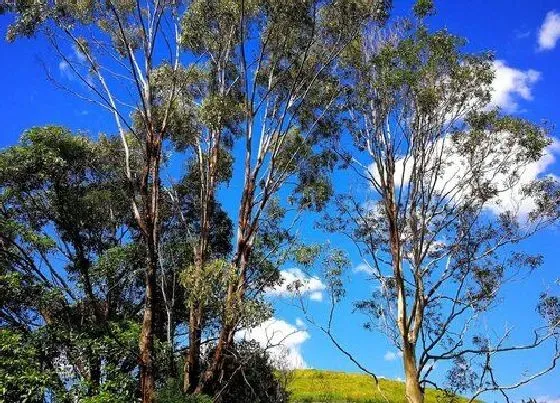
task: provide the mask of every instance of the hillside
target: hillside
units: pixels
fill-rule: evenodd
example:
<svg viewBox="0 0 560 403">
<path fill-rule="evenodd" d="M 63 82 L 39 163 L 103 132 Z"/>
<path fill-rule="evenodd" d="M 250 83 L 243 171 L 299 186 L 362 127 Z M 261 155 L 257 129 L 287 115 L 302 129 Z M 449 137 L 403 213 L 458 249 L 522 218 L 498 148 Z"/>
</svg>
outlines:
<svg viewBox="0 0 560 403">
<path fill-rule="evenodd" d="M 404 382 L 380 379 L 380 389 L 387 399 L 377 390 L 369 376 L 364 374 L 350 373 L 308 369 L 310 370 L 296 370 L 291 377 L 288 388 L 291 393 L 291 402 L 295 403 L 312 402 L 349 403 L 387 403 L 387 400 L 392 403 L 406 403 L 404 396 Z M 434 403 L 440 401 L 438 397 L 441 393 L 429 388 L 426 393 L 426 403 Z M 467 399 L 455 399 L 455 402 L 467 402 Z"/>
</svg>

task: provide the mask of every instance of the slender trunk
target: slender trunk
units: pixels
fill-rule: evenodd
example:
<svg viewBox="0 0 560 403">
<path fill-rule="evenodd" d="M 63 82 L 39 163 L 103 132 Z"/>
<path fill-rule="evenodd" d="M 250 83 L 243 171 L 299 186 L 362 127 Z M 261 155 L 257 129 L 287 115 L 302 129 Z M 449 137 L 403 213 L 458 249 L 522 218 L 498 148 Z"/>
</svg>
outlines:
<svg viewBox="0 0 560 403">
<path fill-rule="evenodd" d="M 424 403 L 424 390 L 420 385 L 415 353 L 415 346 L 411 343 L 404 341 L 403 355 L 405 376 L 406 396 L 407 402 L 412 403 Z"/>
<path fill-rule="evenodd" d="M 222 369 L 224 354 L 228 347 L 232 344 L 234 335 L 239 319 L 239 309 L 238 305 L 243 300 L 245 293 L 246 282 L 245 278 L 248 259 L 251 249 L 251 244 L 242 240 L 238 244 L 238 252 L 233 263 L 238 269 L 238 280 L 237 284 L 230 282 L 228 289 L 223 315 L 223 322 L 218 341 L 210 364 L 208 368 L 202 375 L 194 391 L 196 393 L 201 393 L 204 389 L 205 385 L 211 380 L 216 378 L 218 374 Z"/>
<path fill-rule="evenodd" d="M 202 332 L 201 325 L 202 309 L 199 303 L 191 304 L 189 320 L 189 346 L 187 358 L 186 373 L 185 372 L 184 386 L 183 388 L 185 392 L 192 392 L 199 382 L 201 370 L 201 338 Z"/>
<path fill-rule="evenodd" d="M 86 253 L 82 244 L 79 236 L 76 235 L 73 244 L 77 252 L 77 262 L 86 296 L 88 322 L 89 324 L 89 315 L 93 315 L 93 325 L 97 327 L 103 327 L 106 321 L 106 315 L 103 311 L 97 298 L 94 293 L 90 277 L 91 261 L 86 257 Z M 95 352 L 89 349 L 88 356 L 88 374 L 90 387 L 88 391 L 88 396 L 98 395 L 101 382 L 101 357 Z"/>
<path fill-rule="evenodd" d="M 176 368 L 175 362 L 174 347 L 174 336 L 173 313 L 173 307 L 166 309 L 166 317 L 167 315 L 166 324 L 166 338 L 167 344 L 169 351 L 168 350 L 169 358 L 169 364 L 168 371 L 171 376 L 175 377 L 177 373 Z"/>
<path fill-rule="evenodd" d="M 153 355 L 153 345 L 154 339 L 153 330 L 153 318 L 154 300 L 156 284 L 156 271 L 157 259 L 155 250 L 148 246 L 149 252 L 146 273 L 146 289 L 144 314 L 139 346 L 140 352 L 140 386 L 143 403 L 153 403 L 155 400 L 155 383 Z"/>
<path fill-rule="evenodd" d="M 159 201 L 160 179 L 159 171 L 161 158 L 161 145 L 162 137 L 150 127 L 146 141 L 146 164 L 144 168 L 140 189 L 140 193 L 144 209 L 144 220 L 139 220 L 138 224 L 141 228 L 146 245 L 147 261 L 145 279 L 145 299 L 143 323 L 139 342 L 140 364 L 140 373 L 139 384 L 143 403 L 155 403 L 154 333 L 154 317 L 157 287 L 158 248 L 159 240 Z"/>
<path fill-rule="evenodd" d="M 89 379 L 91 386 L 89 395 L 94 396 L 98 394 L 101 380 L 101 364 L 99 355 L 92 352 L 89 352 L 92 356 L 90 360 L 89 367 L 89 375 L 90 379 Z"/>
<path fill-rule="evenodd" d="M 194 274 L 195 278 L 193 290 L 191 290 L 192 295 L 189 307 L 189 347 L 187 351 L 186 365 L 186 369 L 183 388 L 184 392 L 194 392 L 199 383 L 201 372 L 201 339 L 203 326 L 204 304 L 199 300 L 197 295 L 202 279 L 202 271 L 205 260 L 206 250 L 208 242 L 209 232 L 209 215 L 212 192 L 208 191 L 206 202 L 203 208 L 201 216 L 201 232 L 198 245 L 195 249 Z"/>
<path fill-rule="evenodd" d="M 402 339 L 403 349 L 403 360 L 405 376 L 405 389 L 407 402 L 412 403 L 424 403 L 424 392 L 419 382 L 419 375 L 416 361 L 415 348 L 415 341 L 410 341 L 409 326 L 407 312 L 406 289 L 402 267 L 400 237 L 398 223 L 398 207 L 396 201 L 394 183 L 392 179 L 394 174 L 394 165 L 388 164 L 389 175 L 387 175 L 389 179 L 385 186 L 385 198 L 389 230 L 389 239 L 392 262 L 397 291 L 397 319 L 399 331 Z"/>
<path fill-rule="evenodd" d="M 214 194 L 217 180 L 221 135 L 221 130 L 213 130 L 211 133 L 211 145 L 208 165 L 205 170 L 202 163 L 200 174 L 202 179 L 206 177 L 206 185 L 201 188 L 201 201 L 202 207 L 200 213 L 200 225 L 201 229 L 197 247 L 195 249 L 194 275 L 195 277 L 194 288 L 191 292 L 195 293 L 190 304 L 189 325 L 189 345 L 184 383 L 183 388 L 185 392 L 200 392 L 199 386 L 201 378 L 201 342 L 202 332 L 204 325 L 204 303 L 198 299 L 197 292 L 200 286 L 203 268 L 206 262 L 209 246 L 211 218 L 213 213 Z M 202 155 L 200 162 L 203 162 Z"/>
</svg>

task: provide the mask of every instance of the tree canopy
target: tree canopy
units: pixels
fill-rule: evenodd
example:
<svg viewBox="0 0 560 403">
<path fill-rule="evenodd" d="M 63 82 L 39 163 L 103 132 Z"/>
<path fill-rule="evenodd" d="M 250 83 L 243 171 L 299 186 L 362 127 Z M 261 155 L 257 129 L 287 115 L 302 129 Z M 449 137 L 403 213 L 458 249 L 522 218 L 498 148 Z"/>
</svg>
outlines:
<svg viewBox="0 0 560 403">
<path fill-rule="evenodd" d="M 499 303 L 501 287 L 538 269 L 544 257 L 522 248 L 522 242 L 558 221 L 560 189 L 555 177 L 542 177 L 525 184 L 524 171 L 540 160 L 553 140 L 547 127 L 491 107 L 494 61 L 491 54 L 464 51 L 465 40 L 444 30 L 432 30 L 426 21 L 435 11 L 432 0 L 417 0 L 407 16 L 393 16 L 389 0 L 280 0 L 92 1 L 22 1 L 0 9 L 13 15 L 6 40 L 43 36 L 54 54 L 70 71 L 74 80 L 64 82 L 46 73 L 58 88 L 100 107 L 114 123 L 114 133 L 92 135 L 56 126 L 33 127 L 23 133 L 19 142 L 0 151 L 0 398 L 7 401 L 153 402 L 157 401 L 286 402 L 289 395 L 267 350 L 274 347 L 272 337 L 264 347 L 240 339 L 240 335 L 268 321 L 274 313 L 269 292 L 280 285 L 301 296 L 304 283 L 285 284 L 280 270 L 291 264 L 306 268 L 321 268 L 329 295 L 327 321 L 322 324 L 303 302 L 300 307 L 307 322 L 324 333 L 337 349 L 377 382 L 377 370 L 366 366 L 339 341 L 333 326 L 335 310 L 347 296 L 344 275 L 350 251 L 307 242 L 305 223 L 313 221 L 324 237 L 347 237 L 356 247 L 374 290 L 368 298 L 352 301 L 353 312 L 365 315 L 364 328 L 383 333 L 402 354 L 408 402 L 423 403 L 426 387 L 444 388 L 451 402 L 460 393 L 476 398 L 490 391 L 504 394 L 553 370 L 559 358 L 559 297 L 547 291 L 534 303 L 543 325 L 529 332 L 525 345 L 509 345 L 508 332 L 494 339 L 479 331 L 478 318 Z M 504 353 L 551 348 L 550 365 L 533 374 L 520 374 L 515 384 L 498 383 L 494 362 Z M 447 382 L 435 382 L 436 363 L 443 363 Z"/>
</svg>

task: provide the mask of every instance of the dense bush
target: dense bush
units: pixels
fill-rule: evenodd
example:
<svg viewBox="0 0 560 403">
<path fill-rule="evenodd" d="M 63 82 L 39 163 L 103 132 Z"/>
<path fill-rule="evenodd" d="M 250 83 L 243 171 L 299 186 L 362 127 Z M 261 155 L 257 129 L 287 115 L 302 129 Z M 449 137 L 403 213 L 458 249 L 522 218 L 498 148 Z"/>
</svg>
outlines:
<svg viewBox="0 0 560 403">
<path fill-rule="evenodd" d="M 179 380 L 175 379 L 169 379 L 164 387 L 159 390 L 157 394 L 157 403 L 213 403 L 213 399 L 208 396 L 204 395 L 185 395 L 182 391 L 181 384 Z"/>
<path fill-rule="evenodd" d="M 216 401 L 223 403 L 237 403 L 241 402 L 262 403 L 283 403 L 288 401 L 288 394 L 284 385 L 277 376 L 267 353 L 254 342 L 239 342 L 228 350 L 224 362 L 224 366 L 220 378 L 211 383 L 205 392 L 209 395 L 215 396 Z"/>
</svg>

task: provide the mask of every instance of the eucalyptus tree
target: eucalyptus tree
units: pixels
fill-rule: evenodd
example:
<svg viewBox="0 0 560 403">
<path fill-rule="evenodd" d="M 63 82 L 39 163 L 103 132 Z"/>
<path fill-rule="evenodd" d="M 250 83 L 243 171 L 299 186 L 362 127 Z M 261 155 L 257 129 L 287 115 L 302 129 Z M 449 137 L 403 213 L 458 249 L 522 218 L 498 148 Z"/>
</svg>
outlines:
<svg viewBox="0 0 560 403">
<path fill-rule="evenodd" d="M 415 19 L 384 29 L 372 29 L 363 44 L 359 56 L 351 61 L 353 90 L 348 99 L 347 115 L 354 148 L 340 153 L 360 182 L 363 191 L 337 196 L 336 214 L 330 214 L 324 224 L 328 230 L 342 233 L 354 241 L 363 260 L 363 269 L 378 286 L 370 298 L 356 303 L 356 309 L 367 315 L 366 327 L 383 331 L 402 354 L 406 385 L 406 397 L 409 402 L 423 402 L 425 386 L 438 386 L 432 377 L 438 363 L 453 363 L 446 387 L 457 392 L 473 392 L 475 397 L 489 390 L 503 393 L 551 370 L 559 359 L 558 340 L 559 322 L 549 321 L 530 335 L 531 339 L 526 345 L 510 345 L 507 341 L 510 331 L 497 340 L 479 332 L 478 319 L 500 301 L 500 288 L 518 274 L 532 271 L 542 263 L 542 256 L 528 254 L 519 249 L 519 243 L 558 219 L 558 185 L 552 178 L 541 178 L 526 184 L 526 172 L 537 162 L 551 142 L 545 129 L 524 119 L 508 116 L 490 107 L 493 73 L 492 58 L 487 54 L 469 54 L 462 51 L 463 40 L 444 31 L 429 32 L 422 19 L 431 10 L 430 2 L 417 2 Z M 551 366 L 510 385 L 499 383 L 494 364 L 503 353 L 532 349 L 549 343 L 553 352 Z"/>
<path fill-rule="evenodd" d="M 193 300 L 191 308 L 191 330 L 188 364 L 189 388 L 199 393 L 208 382 L 219 375 L 225 349 L 232 344 L 234 335 L 246 312 L 246 293 L 253 285 L 248 274 L 253 251 L 264 226 L 273 221 L 282 222 L 286 215 L 275 197 L 283 187 L 291 195 L 289 200 L 295 210 L 320 209 L 331 194 L 327 171 L 335 164 L 336 156 L 324 146 L 324 139 L 336 135 L 339 122 L 340 95 L 345 91 L 338 68 L 339 57 L 350 49 L 362 32 L 366 23 L 383 23 L 390 5 L 388 1 L 303 1 L 299 2 L 198 0 L 192 3 L 182 19 L 182 44 L 199 58 L 207 77 L 207 85 L 200 99 L 203 129 L 201 138 L 195 141 L 203 184 L 201 188 L 200 233 L 195 261 L 193 287 L 198 288 L 197 279 L 207 261 L 207 232 L 204 222 L 208 216 L 214 196 L 220 161 L 226 161 L 224 157 L 228 142 L 241 143 L 241 173 L 243 184 L 240 193 L 233 254 L 227 276 L 225 301 L 221 310 L 221 325 L 213 355 L 201 377 L 198 373 L 200 352 L 199 347 L 203 307 L 200 301 Z"/>
<path fill-rule="evenodd" d="M 7 401 L 43 400 L 47 391 L 63 401 L 75 398 L 93 397 L 101 393 L 124 401 L 135 397 L 134 373 L 137 351 L 133 337 L 138 328 L 136 318 L 142 306 L 141 278 L 139 272 L 142 254 L 130 239 L 130 222 L 132 218 L 126 205 L 127 196 L 123 189 L 125 178 L 120 172 L 118 143 L 103 137 L 97 142 L 59 127 L 46 127 L 27 130 L 19 143 L 0 152 L 0 281 L 3 291 L 0 301 L 0 318 L 3 358 L 0 380 L 1 398 Z M 22 359 L 28 360 L 27 365 L 17 366 Z"/>
<path fill-rule="evenodd" d="M 235 332 L 245 320 L 274 271 L 259 270 L 255 255 L 265 261 L 287 237 L 280 224 L 287 220 L 285 210 L 275 198 L 284 186 L 290 194 L 288 210 L 320 209 L 331 194 L 328 172 L 337 159 L 334 153 L 324 147 L 324 140 L 336 134 L 340 121 L 340 95 L 347 90 L 338 64 L 342 56 L 354 50 L 366 25 L 382 24 L 386 18 L 390 4 L 388 0 L 368 1 L 361 0 L 284 2 L 278 1 L 195 1 L 186 6 L 173 2 L 75 2 L 62 0 L 18 3 L 15 7 L 16 21 L 8 30 L 8 39 L 42 32 L 81 86 L 58 84 L 76 96 L 95 102 L 113 115 L 122 143 L 124 169 L 132 212 L 146 248 L 146 289 L 143 327 L 140 339 L 140 383 L 144 401 L 154 400 L 154 316 L 158 264 L 163 267 L 158 249 L 162 226 L 161 181 L 162 147 L 166 138 L 171 139 L 177 148 L 192 151 L 198 172 L 197 209 L 190 224 L 194 228 L 192 278 L 183 282 L 194 289 L 189 295 L 189 389 L 199 391 L 220 372 L 225 348 L 232 344 Z M 238 140 L 241 144 L 242 178 L 233 257 L 227 265 L 218 265 L 210 241 L 217 185 L 229 177 L 231 162 L 227 149 Z M 219 267 L 225 286 L 215 349 L 203 376 L 199 378 L 200 342 L 206 307 L 198 297 L 205 268 Z M 138 152 L 131 148 L 130 143 L 141 145 L 140 163 L 136 170 L 129 162 Z M 181 45 L 193 61 L 187 69 L 180 61 Z"/>
<path fill-rule="evenodd" d="M 126 186 L 133 215 L 140 230 L 146 250 L 145 302 L 143 323 L 140 338 L 140 384 L 144 401 L 153 401 L 155 388 L 154 377 L 153 347 L 154 343 L 153 330 L 158 260 L 158 246 L 161 225 L 160 216 L 162 147 L 165 139 L 172 131 L 186 128 L 189 121 L 188 100 L 178 100 L 177 95 L 179 78 L 184 72 L 180 65 L 179 32 L 178 18 L 182 8 L 180 2 L 150 1 L 143 4 L 135 1 L 80 2 L 59 0 L 45 1 L 17 2 L 14 7 L 16 18 L 6 34 L 9 41 L 19 36 L 31 36 L 40 31 L 47 39 L 55 52 L 80 85 L 72 86 L 58 82 L 57 84 L 76 96 L 95 103 L 107 110 L 114 119 L 122 142 L 122 164 L 127 180 Z M 131 141 L 141 144 L 141 163 L 136 171 L 131 163 Z"/>
</svg>

